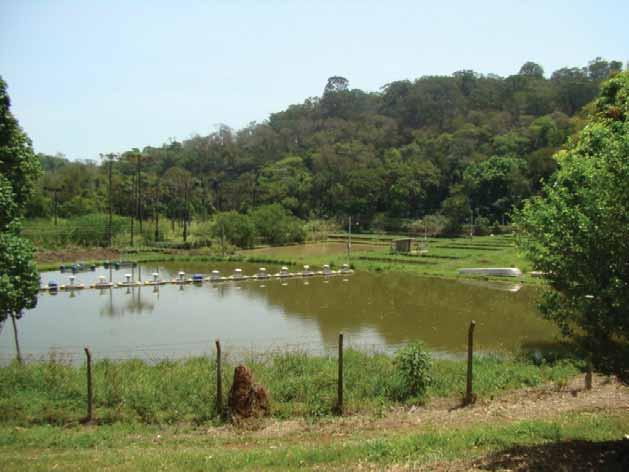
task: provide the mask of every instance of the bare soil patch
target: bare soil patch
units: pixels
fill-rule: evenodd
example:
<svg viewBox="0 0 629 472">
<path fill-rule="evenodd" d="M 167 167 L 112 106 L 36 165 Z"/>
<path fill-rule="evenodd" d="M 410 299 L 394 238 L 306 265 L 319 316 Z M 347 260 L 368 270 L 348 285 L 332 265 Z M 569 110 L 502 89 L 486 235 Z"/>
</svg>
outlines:
<svg viewBox="0 0 629 472">
<path fill-rule="evenodd" d="M 41 250 L 36 252 L 36 259 L 37 263 L 74 262 L 85 260 L 85 261 L 106 260 L 114 260 L 120 258 L 120 253 L 117 249 L 101 248 L 69 248 L 61 250 Z"/>
</svg>

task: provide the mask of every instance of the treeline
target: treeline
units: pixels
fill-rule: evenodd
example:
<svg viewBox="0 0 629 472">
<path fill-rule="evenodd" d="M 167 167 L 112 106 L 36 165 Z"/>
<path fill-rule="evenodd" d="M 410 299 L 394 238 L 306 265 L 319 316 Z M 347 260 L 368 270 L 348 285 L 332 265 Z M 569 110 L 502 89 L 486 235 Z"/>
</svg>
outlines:
<svg viewBox="0 0 629 472">
<path fill-rule="evenodd" d="M 363 228 L 400 229 L 401 223 L 430 217 L 444 222 L 445 231 L 455 233 L 470 217 L 487 224 L 508 221 L 511 208 L 540 189 L 540 183 L 556 169 L 552 155 L 584 124 L 584 108 L 597 94 L 601 82 L 622 69 L 622 63 L 597 58 L 584 67 L 559 69 L 546 78 L 542 66 L 528 61 L 518 73 L 505 78 L 463 70 L 448 76 L 430 76 L 389 83 L 376 93 L 351 88 L 344 77 L 330 77 L 320 97 L 313 97 L 269 116 L 267 121 L 236 130 L 223 126 L 211 134 L 105 157 L 100 161 L 70 161 L 62 157 L 39 155 L 45 172 L 27 211 L 30 217 L 68 217 L 107 212 L 111 203 L 114 214 L 135 217 L 138 221 L 168 219 L 179 224 L 185 235 L 190 220 L 204 221 L 223 211 L 254 215 L 257 208 L 272 204 L 279 205 L 292 217 L 334 219 L 350 216 Z"/>
</svg>

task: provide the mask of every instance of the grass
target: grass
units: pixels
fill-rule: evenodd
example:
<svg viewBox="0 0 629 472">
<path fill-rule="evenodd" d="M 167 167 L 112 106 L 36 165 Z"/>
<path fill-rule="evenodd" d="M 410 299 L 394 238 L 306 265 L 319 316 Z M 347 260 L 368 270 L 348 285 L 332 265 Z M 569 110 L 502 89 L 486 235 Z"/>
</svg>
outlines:
<svg viewBox="0 0 629 472">
<path fill-rule="evenodd" d="M 382 431 L 377 438 L 360 430 L 334 438 L 314 432 L 297 436 L 268 437 L 245 433 L 234 435 L 213 434 L 204 430 L 177 427 L 159 428 L 147 426 L 127 426 L 113 425 L 94 428 L 63 428 L 46 426 L 21 429 L 0 427 L 0 455 L 4 470 L 64 470 L 105 469 L 142 471 L 163 470 L 289 470 L 345 468 L 362 466 L 373 471 L 399 463 L 411 469 L 454 459 L 467 461 L 492 453 L 500 453 L 516 446 L 530 448 L 579 441 L 618 441 L 629 428 L 629 413 L 596 413 L 581 412 L 548 420 L 523 421 L 504 425 L 478 425 L 462 428 L 441 428 L 437 425 L 425 425 L 414 431 Z"/>
<path fill-rule="evenodd" d="M 95 413 L 101 423 L 113 423 L 172 424 L 180 423 L 195 424 L 215 422 L 215 359 L 204 357 L 173 361 L 163 361 L 151 364 L 139 360 L 115 361 L 100 360 L 94 364 Z M 21 426 L 41 424 L 74 424 L 85 414 L 86 368 L 53 360 L 22 365 L 15 363 L 0 368 L 0 423 Z M 312 355 L 300 352 L 270 353 L 249 359 L 245 362 L 253 371 L 255 379 L 270 390 L 274 418 L 282 419 L 300 417 L 315 419 L 331 415 L 336 399 L 337 361 L 335 357 Z M 386 409 L 400 404 L 396 399 L 396 368 L 391 355 L 347 350 L 345 354 L 345 404 L 347 413 L 381 414 Z M 564 361 L 538 366 L 524 359 L 483 356 L 475 359 L 475 393 L 481 398 L 488 398 L 509 390 L 555 382 L 561 384 L 579 372 L 578 364 Z M 432 369 L 433 382 L 429 388 L 425 399 L 408 399 L 406 403 L 418 403 L 444 397 L 461 399 L 465 388 L 466 362 L 453 360 L 435 360 Z M 225 392 L 229 390 L 234 364 L 228 357 L 224 362 L 223 381 Z"/>
<path fill-rule="evenodd" d="M 356 240 L 357 236 L 352 235 L 351 265 L 358 270 L 411 272 L 420 275 L 447 278 L 467 278 L 458 274 L 458 269 L 465 267 L 518 267 L 525 273 L 520 277 L 499 278 L 489 277 L 485 279 L 513 282 L 543 283 L 542 279 L 533 277 L 528 274 L 531 268 L 530 263 L 517 251 L 513 237 L 508 235 L 492 236 L 479 236 L 472 238 L 428 238 L 427 254 L 396 254 L 391 252 L 388 243 L 374 246 L 373 241 L 379 238 L 389 241 L 394 236 L 386 235 L 366 235 L 362 244 Z M 328 263 L 332 267 L 339 267 L 348 261 L 347 252 L 340 244 L 337 253 L 323 254 L 314 247 L 310 252 L 305 245 L 303 252 L 296 254 L 285 247 L 266 248 L 263 254 L 245 250 L 225 257 L 215 253 L 217 249 L 177 250 L 158 250 L 148 247 L 127 249 L 123 259 L 141 262 L 178 261 L 182 262 L 211 261 L 215 262 L 228 261 L 258 263 L 295 266 L 308 264 L 316 268 Z M 61 261 L 51 261 L 38 264 L 39 270 L 53 270 L 59 267 Z M 92 260 L 88 257 L 87 263 L 101 263 L 103 260 Z M 342 240 L 342 235 L 333 235 L 337 242 Z"/>
</svg>

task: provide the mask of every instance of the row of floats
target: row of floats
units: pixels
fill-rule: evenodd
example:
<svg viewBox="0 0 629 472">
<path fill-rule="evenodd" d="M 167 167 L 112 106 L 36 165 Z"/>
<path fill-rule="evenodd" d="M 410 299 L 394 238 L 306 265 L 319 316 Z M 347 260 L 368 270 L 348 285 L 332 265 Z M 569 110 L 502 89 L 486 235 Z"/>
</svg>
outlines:
<svg viewBox="0 0 629 472">
<path fill-rule="evenodd" d="M 340 270 L 333 270 L 326 264 L 319 270 L 311 270 L 310 265 L 304 265 L 302 271 L 290 272 L 287 266 L 283 266 L 278 273 L 271 274 L 262 266 L 255 275 L 244 275 L 241 268 L 236 268 L 233 274 L 228 276 L 222 276 L 219 270 L 212 270 L 209 276 L 201 274 L 194 274 L 190 277 L 186 277 L 186 273 L 182 271 L 178 272 L 176 279 L 160 279 L 160 273 L 154 272 L 151 279 L 146 281 L 132 280 L 132 274 L 125 274 L 125 280 L 120 282 L 109 282 L 104 275 L 99 276 L 98 282 L 88 285 L 75 283 L 75 275 L 70 275 L 68 284 L 60 284 L 51 280 L 47 285 L 40 287 L 41 291 L 54 292 L 60 290 L 67 291 L 91 288 L 95 289 L 142 286 L 152 286 L 170 284 L 201 284 L 205 282 L 220 282 L 254 280 L 263 280 L 275 278 L 283 279 L 293 277 L 327 276 L 346 275 L 354 273 L 348 264 L 343 264 Z"/>
</svg>

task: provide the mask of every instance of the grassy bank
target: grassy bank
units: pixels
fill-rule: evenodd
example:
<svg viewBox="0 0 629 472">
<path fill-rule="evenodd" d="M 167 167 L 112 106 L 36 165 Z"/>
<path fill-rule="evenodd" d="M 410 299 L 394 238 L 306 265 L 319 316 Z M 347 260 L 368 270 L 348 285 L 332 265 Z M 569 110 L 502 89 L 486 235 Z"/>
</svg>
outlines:
<svg viewBox="0 0 629 472">
<path fill-rule="evenodd" d="M 529 276 L 531 265 L 516 248 L 514 237 L 509 235 L 493 236 L 476 236 L 472 238 L 430 238 L 419 243 L 425 252 L 414 251 L 408 254 L 400 254 L 390 251 L 390 241 L 396 237 L 384 235 L 353 235 L 351 255 L 349 259 L 346 248 L 347 235 L 338 234 L 330 237 L 330 244 L 338 244 L 338 251 L 334 254 L 319 255 L 314 251 L 302 251 L 296 256 L 293 247 L 284 247 L 268 248 L 264 250 L 264 256 L 270 258 L 289 258 L 295 265 L 306 264 L 317 266 L 328 264 L 337 267 L 349 261 L 356 270 L 400 271 L 444 278 L 463 278 L 458 273 L 459 268 L 490 267 L 518 267 L 524 272 L 521 277 L 490 277 L 489 279 L 513 282 L 542 283 L 541 279 Z M 244 257 L 260 254 L 259 250 L 239 252 Z"/>
<path fill-rule="evenodd" d="M 118 361 L 97 360 L 94 367 L 95 412 L 101 423 L 122 423 L 163 424 L 184 423 L 197 424 L 215 421 L 216 384 L 214 358 L 199 357 L 175 361 L 166 361 L 150 364 L 138 360 Z M 15 363 L 0 368 L 0 423 L 21 426 L 37 424 L 74 424 L 85 414 L 86 368 L 53 361 L 20 365 Z M 274 417 L 282 419 L 297 417 L 318 418 L 331 415 L 336 401 L 337 358 L 292 352 L 270 354 L 247 360 L 246 364 L 252 369 L 256 380 L 268 388 Z M 460 400 L 465 389 L 465 362 L 452 360 L 435 360 L 431 373 L 433 379 L 424 398 L 409 398 L 400 402 L 398 368 L 390 355 L 349 350 L 345 354 L 345 398 L 346 412 L 380 415 L 389 408 L 397 405 L 430 402 L 440 398 L 449 398 L 454 405 Z M 539 366 L 522 359 L 491 357 L 480 357 L 475 360 L 475 392 L 480 399 L 488 399 L 508 390 L 554 382 L 560 386 L 580 371 L 574 362 L 563 361 Z M 230 387 L 234 365 L 227 356 L 224 369 L 223 384 L 226 392 Z"/>
<path fill-rule="evenodd" d="M 429 239 L 425 246 L 427 253 L 393 254 L 387 244 L 372 244 L 371 237 L 362 242 L 353 238 L 351 255 L 348 259 L 346 244 L 342 242 L 341 235 L 336 235 L 337 242 L 292 246 L 270 247 L 243 251 L 223 257 L 211 249 L 183 250 L 156 250 L 152 248 L 136 248 L 116 253 L 119 258 L 141 262 L 175 261 L 184 262 L 215 262 L 228 261 L 297 266 L 308 264 L 314 267 L 320 267 L 324 264 L 329 264 L 333 267 L 338 267 L 349 261 L 355 269 L 379 271 L 402 271 L 423 275 L 447 278 L 463 278 L 458 273 L 458 269 L 465 267 L 517 267 L 523 270 L 524 276 L 513 278 L 490 278 L 510 282 L 542 283 L 542 279 L 532 277 L 528 274 L 531 266 L 517 250 L 512 236 L 481 236 L 472 238 L 449 238 Z M 72 249 L 63 253 L 63 260 L 55 260 L 55 252 L 42 253 L 38 266 L 40 270 L 55 270 L 63 262 L 67 263 L 69 255 L 71 260 L 82 260 L 89 263 L 102 263 L 101 250 L 93 250 L 94 257 L 90 257 L 90 250 L 74 251 L 76 257 L 72 259 Z"/>
<path fill-rule="evenodd" d="M 622 437 L 629 428 L 629 413 L 616 411 L 604 412 L 594 415 L 588 412 L 580 412 L 549 419 L 538 419 L 505 424 L 477 425 L 460 428 L 445 428 L 434 424 L 419 426 L 413 431 L 378 431 L 378 438 L 363 429 L 332 436 L 314 431 L 297 435 L 269 436 L 250 434 L 226 435 L 216 431 L 176 427 L 164 428 L 141 426 L 130 427 L 116 425 L 87 428 L 36 427 L 25 429 L 0 427 L 0 454 L 4 470 L 127 470 L 131 471 L 176 470 L 328 470 L 347 469 L 382 470 L 395 464 L 406 470 L 470 470 L 478 466 L 483 470 L 516 470 L 517 462 L 528 467 L 520 470 L 622 470 L 617 458 L 625 447 Z"/>
</svg>

